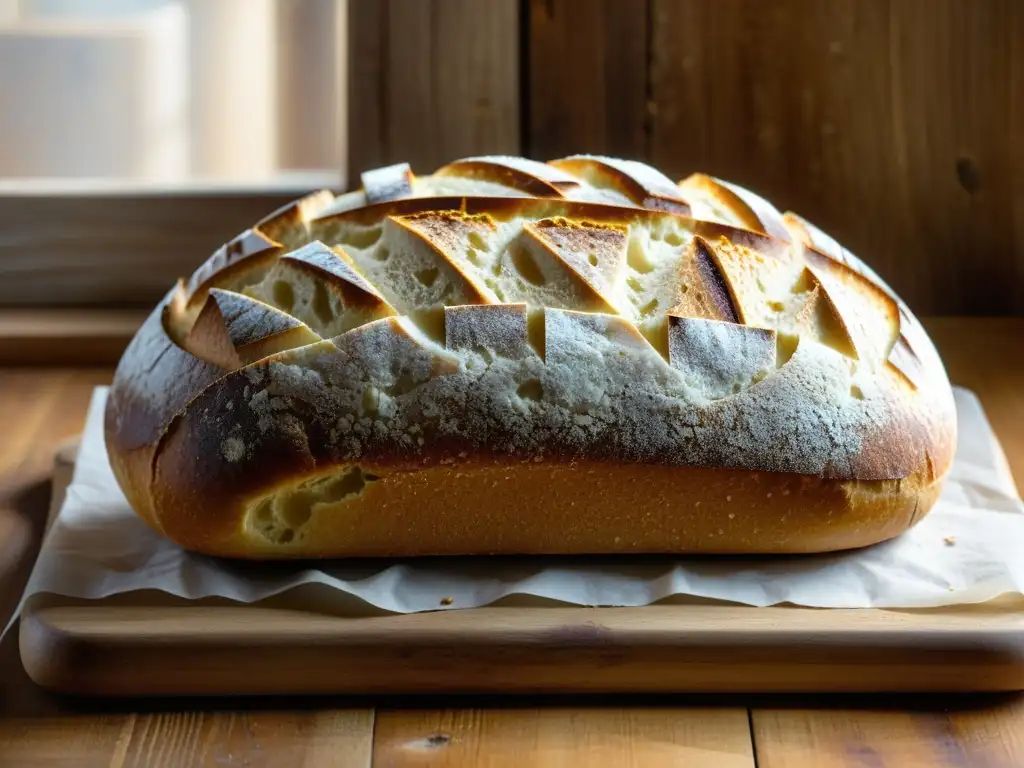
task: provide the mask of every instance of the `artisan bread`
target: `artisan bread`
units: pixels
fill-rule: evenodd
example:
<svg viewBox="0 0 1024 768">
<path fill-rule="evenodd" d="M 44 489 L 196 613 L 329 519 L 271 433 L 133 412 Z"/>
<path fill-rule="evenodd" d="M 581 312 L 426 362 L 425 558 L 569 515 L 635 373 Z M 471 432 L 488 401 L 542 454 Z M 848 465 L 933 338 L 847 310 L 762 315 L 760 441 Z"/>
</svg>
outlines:
<svg viewBox="0 0 1024 768">
<path fill-rule="evenodd" d="M 272 214 L 221 248 L 169 291 L 131 342 L 116 372 L 106 411 L 106 441 L 114 472 L 133 508 L 158 531 L 189 550 L 239 558 L 594 553 L 808 553 L 865 546 L 896 536 L 930 511 L 950 467 L 957 433 L 948 377 L 931 341 L 909 309 L 863 262 L 804 219 L 734 184 L 699 173 L 675 183 L 653 168 L 633 161 L 578 155 L 548 163 L 508 157 L 468 157 L 421 177 L 402 164 L 364 174 L 362 189 L 338 196 L 321 191 Z"/>
</svg>

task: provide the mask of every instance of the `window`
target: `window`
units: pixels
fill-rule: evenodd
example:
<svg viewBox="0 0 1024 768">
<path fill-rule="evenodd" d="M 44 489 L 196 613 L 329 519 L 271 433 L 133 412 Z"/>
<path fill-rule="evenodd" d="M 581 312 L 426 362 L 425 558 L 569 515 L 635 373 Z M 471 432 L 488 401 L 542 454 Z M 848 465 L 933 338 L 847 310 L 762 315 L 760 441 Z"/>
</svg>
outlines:
<svg viewBox="0 0 1024 768">
<path fill-rule="evenodd" d="M 221 244 L 275 208 L 318 188 L 345 188 L 346 0 L 0 0 L 0 278 L 0 306 L 149 306 Z"/>
<path fill-rule="evenodd" d="M 171 187 L 197 184 L 260 185 L 342 183 L 344 150 L 344 2 L 333 0 L 0 0 L 0 177 L 9 188 L 13 181 L 75 181 L 77 185 L 122 183 Z"/>
</svg>

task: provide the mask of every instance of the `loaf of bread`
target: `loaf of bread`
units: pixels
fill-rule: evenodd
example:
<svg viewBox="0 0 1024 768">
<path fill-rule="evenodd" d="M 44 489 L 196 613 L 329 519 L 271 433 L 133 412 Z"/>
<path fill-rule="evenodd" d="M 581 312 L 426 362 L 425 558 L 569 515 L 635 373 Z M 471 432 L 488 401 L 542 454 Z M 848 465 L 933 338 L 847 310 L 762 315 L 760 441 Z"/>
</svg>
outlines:
<svg viewBox="0 0 1024 768">
<path fill-rule="evenodd" d="M 106 441 L 113 469 L 134 510 L 158 531 L 188 550 L 251 559 L 462 554 L 701 553 L 808 553 L 866 546 L 899 535 L 930 511 L 950 467 L 957 437 L 950 382 L 932 343 L 909 309 L 865 264 L 810 223 L 737 186 L 700 173 L 676 183 L 646 164 L 603 157 L 576 156 L 545 163 L 510 157 L 464 158 L 421 178 L 400 165 L 363 174 L 361 190 L 338 196 L 324 190 L 273 213 L 222 247 L 163 298 L 124 354 L 107 400 Z"/>
</svg>

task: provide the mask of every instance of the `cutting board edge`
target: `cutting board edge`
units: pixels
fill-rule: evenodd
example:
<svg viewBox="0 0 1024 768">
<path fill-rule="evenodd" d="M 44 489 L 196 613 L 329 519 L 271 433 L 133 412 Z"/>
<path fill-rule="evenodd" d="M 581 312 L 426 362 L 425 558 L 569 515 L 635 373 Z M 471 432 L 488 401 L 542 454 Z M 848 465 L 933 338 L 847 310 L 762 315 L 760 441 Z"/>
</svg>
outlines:
<svg viewBox="0 0 1024 768">
<path fill-rule="evenodd" d="M 971 627 L 960 630 L 895 621 L 872 628 L 868 611 L 837 612 L 835 628 L 828 629 L 829 612 L 789 609 L 736 608 L 728 612 L 739 622 L 747 611 L 754 626 L 729 632 L 720 621 L 701 622 L 715 607 L 653 606 L 647 609 L 499 608 L 355 619 L 312 616 L 306 624 L 291 611 L 277 618 L 271 608 L 163 608 L 151 613 L 156 625 L 146 632 L 132 630 L 151 621 L 144 608 L 119 607 L 96 610 L 53 606 L 24 613 L 20 633 L 23 664 L 31 678 L 43 688 L 78 694 L 104 696 L 164 695 L 171 696 L 352 693 L 624 693 L 967 692 L 1024 690 L 1024 623 L 1018 615 L 973 618 Z M 819 616 L 816 627 L 798 628 L 757 617 L 767 611 Z M 158 623 L 176 620 L 180 631 L 161 633 Z M 657 621 L 645 621 L 643 613 L 662 613 Z M 496 624 L 497 612 L 509 613 Z"/>
</svg>

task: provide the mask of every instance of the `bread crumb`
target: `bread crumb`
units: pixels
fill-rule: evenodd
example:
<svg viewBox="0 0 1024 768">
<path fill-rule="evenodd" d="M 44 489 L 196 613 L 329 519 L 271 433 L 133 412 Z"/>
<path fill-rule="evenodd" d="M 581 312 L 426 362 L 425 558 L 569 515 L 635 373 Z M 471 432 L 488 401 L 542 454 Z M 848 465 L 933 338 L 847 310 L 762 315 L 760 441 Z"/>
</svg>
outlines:
<svg viewBox="0 0 1024 768">
<path fill-rule="evenodd" d="M 731 520 L 735 518 L 735 514 L 733 513 L 729 513 L 727 517 Z"/>
<path fill-rule="evenodd" d="M 944 538 L 944 541 L 947 546 L 954 546 L 956 542 L 955 537 L 951 535 Z"/>
<path fill-rule="evenodd" d="M 773 494 L 771 493 L 773 492 L 767 492 L 766 496 L 767 498 L 771 498 Z"/>
<path fill-rule="evenodd" d="M 732 496 L 731 495 L 727 495 L 726 497 L 726 501 L 729 502 L 733 501 L 732 500 Z"/>
<path fill-rule="evenodd" d="M 789 495 L 790 493 L 789 489 L 785 489 L 782 491 L 782 495 Z"/>
<path fill-rule="evenodd" d="M 450 605 L 454 602 L 452 597 L 443 597 L 440 601 L 440 605 L 446 606 Z"/>
</svg>

